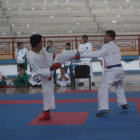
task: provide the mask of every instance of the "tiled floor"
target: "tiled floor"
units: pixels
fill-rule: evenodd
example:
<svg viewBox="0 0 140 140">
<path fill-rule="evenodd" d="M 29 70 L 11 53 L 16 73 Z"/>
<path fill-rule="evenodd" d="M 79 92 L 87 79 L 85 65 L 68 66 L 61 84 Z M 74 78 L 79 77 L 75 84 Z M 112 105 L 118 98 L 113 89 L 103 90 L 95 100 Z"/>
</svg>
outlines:
<svg viewBox="0 0 140 140">
<path fill-rule="evenodd" d="M 126 74 L 126 76 L 124 82 L 124 88 L 126 92 L 139 92 L 140 90 L 140 74 Z M 22 94 L 26 93 L 33 94 L 41 93 L 41 88 L 39 87 L 40 88 L 35 88 L 29 87 L 31 88 L 12 88 L 0 89 L 0 94 Z M 59 87 L 55 86 L 55 93 L 64 93 L 68 90 L 72 90 L 72 87 Z M 95 87 L 92 87 L 93 90 L 97 90 L 98 89 L 101 78 L 101 75 L 96 75 L 95 78 L 95 83 L 96 83 Z M 88 83 L 85 79 L 85 85 L 82 87 L 76 86 L 76 90 L 88 90 Z M 112 87 L 111 86 L 110 91 L 115 91 L 114 87 Z M 76 83 L 78 84 L 78 80 Z"/>
</svg>

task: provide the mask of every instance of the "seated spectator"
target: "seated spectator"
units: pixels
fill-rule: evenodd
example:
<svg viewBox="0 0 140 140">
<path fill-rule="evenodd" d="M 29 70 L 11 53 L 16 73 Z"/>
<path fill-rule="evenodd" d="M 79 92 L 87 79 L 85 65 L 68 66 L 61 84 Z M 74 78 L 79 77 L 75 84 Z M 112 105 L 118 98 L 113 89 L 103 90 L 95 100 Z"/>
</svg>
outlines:
<svg viewBox="0 0 140 140">
<path fill-rule="evenodd" d="M 65 74 L 65 69 L 63 66 L 60 70 L 60 73 L 57 78 L 57 84 L 62 87 L 69 86 L 71 82 L 68 74 L 66 72 Z"/>
<path fill-rule="evenodd" d="M 6 81 L 7 77 L 4 73 L 0 72 L 0 88 L 2 88 L 6 86 Z"/>
<path fill-rule="evenodd" d="M 15 79 L 12 80 L 9 84 L 15 87 L 24 87 L 29 86 L 28 76 L 26 72 L 25 73 L 24 65 L 23 64 L 19 64 L 18 67 L 19 74 L 18 75 Z"/>
</svg>

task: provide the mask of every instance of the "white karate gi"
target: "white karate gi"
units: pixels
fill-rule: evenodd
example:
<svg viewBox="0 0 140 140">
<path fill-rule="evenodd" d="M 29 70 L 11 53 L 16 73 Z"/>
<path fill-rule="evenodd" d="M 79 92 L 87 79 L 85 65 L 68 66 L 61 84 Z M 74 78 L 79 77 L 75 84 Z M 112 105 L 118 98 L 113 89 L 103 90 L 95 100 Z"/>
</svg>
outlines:
<svg viewBox="0 0 140 140">
<path fill-rule="evenodd" d="M 81 60 L 80 66 L 81 65 L 88 65 L 90 67 L 90 71 L 91 81 L 92 83 L 94 81 L 93 72 L 91 60 L 91 58 L 87 58 L 89 57 L 85 58 L 87 57 L 79 59 Z M 92 44 L 88 42 L 86 43 L 80 44 L 78 48 L 78 50 L 81 54 L 85 54 L 89 51 L 92 51 Z M 80 79 L 80 82 L 84 82 L 84 79 Z"/>
<path fill-rule="evenodd" d="M 67 61 L 66 63 L 65 61 L 65 66 L 70 66 L 71 65 L 71 61 Z M 64 48 L 63 53 L 72 51 L 70 50 L 65 50 Z"/>
<path fill-rule="evenodd" d="M 57 80 L 57 84 L 62 87 L 64 87 L 71 83 L 69 75 L 66 73 L 65 72 L 65 77 L 69 78 L 69 80 L 67 82 L 63 77 L 62 81 L 58 80 L 61 76 L 61 74 L 58 75 Z"/>
<path fill-rule="evenodd" d="M 99 57 L 101 58 L 97 58 L 102 62 L 101 68 L 102 66 L 102 75 L 103 75 L 105 70 L 105 66 L 103 57 Z"/>
<path fill-rule="evenodd" d="M 98 108 L 99 112 L 100 110 L 109 109 L 109 97 L 108 93 L 109 87 L 113 84 L 115 85 L 117 97 L 118 104 L 121 105 L 127 104 L 126 98 L 124 92 L 123 86 L 123 82 L 124 76 L 125 76 L 124 71 L 122 67 L 113 67 L 115 68 L 108 69 L 106 68 L 103 76 L 102 77 L 102 78 L 98 92 L 98 100 L 99 104 Z M 109 66 L 120 64 L 121 64 L 121 57 L 120 48 L 113 42 L 115 41 L 112 41 L 104 45 L 101 49 L 94 52 L 89 52 L 86 54 L 81 54 L 81 57 L 90 57 L 88 58 L 97 57 L 103 57 L 104 61 L 106 67 Z"/>
<path fill-rule="evenodd" d="M 23 49 L 16 49 L 15 55 L 17 58 L 17 63 L 25 63 L 25 56 L 27 55 L 28 51 L 26 48 L 21 48 Z"/>
<path fill-rule="evenodd" d="M 41 80 L 42 87 L 43 99 L 43 109 L 44 111 L 48 110 L 55 109 L 54 89 L 53 77 L 53 72 L 50 71 L 50 68 L 54 62 L 64 63 L 64 62 L 69 60 L 70 59 L 74 59 L 77 52 L 76 50 L 72 51 L 68 53 L 63 53 L 56 55 L 55 59 L 53 62 L 53 57 L 51 53 L 46 52 L 46 49 L 44 48 L 43 47 L 40 53 L 41 54 L 38 54 L 32 51 L 33 50 L 29 51 L 28 56 L 28 60 L 29 64 L 31 67 L 33 72 L 37 73 Z M 49 77 L 52 77 L 51 81 L 50 79 L 49 81 Z"/>
</svg>

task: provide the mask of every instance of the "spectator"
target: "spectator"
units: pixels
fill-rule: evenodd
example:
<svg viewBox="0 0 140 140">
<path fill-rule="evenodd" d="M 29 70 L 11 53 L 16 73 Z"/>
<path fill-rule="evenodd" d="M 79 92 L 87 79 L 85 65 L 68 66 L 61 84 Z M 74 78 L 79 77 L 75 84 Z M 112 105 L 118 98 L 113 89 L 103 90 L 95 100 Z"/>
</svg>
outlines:
<svg viewBox="0 0 140 140">
<path fill-rule="evenodd" d="M 71 61 L 66 61 L 68 62 L 65 62 L 64 66 L 66 74 L 67 72 L 68 74 L 68 70 L 69 68 L 71 83 L 73 80 L 73 71 Z M 70 43 L 66 43 L 65 48 L 63 51 L 65 54 L 65 52 L 69 52 L 71 49 L 71 44 Z"/>
<path fill-rule="evenodd" d="M 24 48 L 23 43 L 24 42 L 18 42 L 17 44 L 17 48 L 15 54 L 15 55 L 17 59 L 17 65 L 22 64 L 24 65 L 24 69 L 28 70 L 27 69 L 27 60 L 26 56 L 28 52 L 26 48 Z"/>
<path fill-rule="evenodd" d="M 29 86 L 30 85 L 28 80 L 28 76 L 26 72 L 25 73 L 24 65 L 23 64 L 19 64 L 18 66 L 18 70 L 19 72 L 18 76 L 9 83 L 9 85 L 16 87 L 22 87 Z"/>
<path fill-rule="evenodd" d="M 7 77 L 4 73 L 0 72 L 0 88 L 2 88 L 6 86 L 6 81 Z"/>
<path fill-rule="evenodd" d="M 47 40 L 47 47 L 46 51 L 54 55 L 55 53 L 56 55 L 56 49 L 53 45 L 53 43 L 50 39 L 48 42 Z"/>
<path fill-rule="evenodd" d="M 69 86 L 71 82 L 70 81 L 69 75 L 66 73 L 65 74 L 65 69 L 66 68 L 62 67 L 61 66 L 60 73 L 57 78 L 57 84 L 62 87 Z"/>
<path fill-rule="evenodd" d="M 81 54 L 84 54 L 89 51 L 92 51 L 92 45 L 90 42 L 89 44 L 88 37 L 87 35 L 83 35 L 82 37 L 83 43 L 79 45 L 78 50 Z M 81 59 L 81 63 L 79 64 L 84 65 L 88 65 L 90 68 L 90 74 L 91 78 L 92 86 L 95 86 L 94 78 L 93 74 L 93 70 L 92 65 L 91 58 L 81 58 L 80 61 Z M 84 79 L 80 79 L 80 81 L 79 86 L 83 86 L 84 84 Z"/>
<path fill-rule="evenodd" d="M 47 42 L 47 47 L 46 51 L 52 54 L 53 56 L 54 58 L 56 53 L 56 49 L 53 45 L 53 42 L 50 40 L 48 41 Z M 57 78 L 56 74 L 56 70 L 55 70 L 53 75 L 54 81 L 55 85 L 56 83 L 56 76 Z"/>
</svg>

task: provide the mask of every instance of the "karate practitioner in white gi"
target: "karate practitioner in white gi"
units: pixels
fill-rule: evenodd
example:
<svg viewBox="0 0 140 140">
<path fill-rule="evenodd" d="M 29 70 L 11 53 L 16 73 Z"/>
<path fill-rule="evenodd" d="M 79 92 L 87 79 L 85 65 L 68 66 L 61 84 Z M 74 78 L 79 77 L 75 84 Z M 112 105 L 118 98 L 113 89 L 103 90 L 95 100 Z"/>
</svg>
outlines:
<svg viewBox="0 0 140 140">
<path fill-rule="evenodd" d="M 79 53 L 83 54 L 89 52 L 87 51 L 92 51 L 92 44 L 88 42 L 88 36 L 87 35 L 83 35 L 82 40 L 83 38 L 83 43 L 79 45 L 78 49 Z M 79 59 L 81 60 L 80 66 L 81 65 L 88 65 L 90 68 L 90 73 L 92 85 L 93 87 L 95 85 L 94 81 L 93 72 L 91 60 L 91 58 L 87 58 L 89 57 L 85 58 L 87 57 Z M 83 86 L 84 84 L 84 79 L 80 79 L 80 81 L 79 86 Z"/>
<path fill-rule="evenodd" d="M 25 47 L 24 49 L 23 42 L 18 42 L 17 45 L 18 48 L 16 49 L 15 54 L 15 55 L 17 59 L 17 64 L 25 64 L 25 68 L 26 70 L 27 68 L 27 64 L 24 63 L 26 63 L 26 58 L 28 51 Z"/>
<path fill-rule="evenodd" d="M 109 113 L 109 97 L 108 92 L 109 88 L 113 83 L 115 86 L 117 96 L 117 100 L 118 104 L 122 106 L 122 109 L 128 109 L 129 106 L 128 106 L 126 98 L 124 93 L 123 84 L 123 80 L 125 75 L 124 72 L 123 68 L 121 64 L 121 56 L 120 49 L 116 44 L 114 41 L 116 34 L 114 31 L 110 30 L 109 30 L 105 32 L 104 41 L 105 44 L 103 45 L 101 49 L 93 52 L 90 51 L 86 54 L 81 54 L 80 57 L 90 57 L 88 58 L 97 57 L 101 57 L 104 59 L 104 63 L 106 68 L 102 77 L 102 78 L 98 92 L 98 111 L 99 111 L 96 115 L 97 117 L 101 117 L 103 115 L 107 113 Z"/>
<path fill-rule="evenodd" d="M 30 44 L 31 42 L 32 49 L 28 54 L 28 59 L 29 65 L 30 65 L 33 72 L 37 73 L 41 80 L 42 85 L 43 103 L 43 115 L 45 115 L 38 120 L 49 120 L 51 119 L 50 110 L 55 109 L 54 88 L 53 77 L 53 71 L 61 67 L 61 63 L 63 63 L 71 59 L 75 59 L 77 52 L 77 50 L 74 50 L 67 53 L 62 53 L 55 56 L 54 56 L 50 53 L 46 52 L 46 49 L 43 47 L 42 49 L 42 36 L 40 35 L 32 35 L 30 39 Z"/>
</svg>

